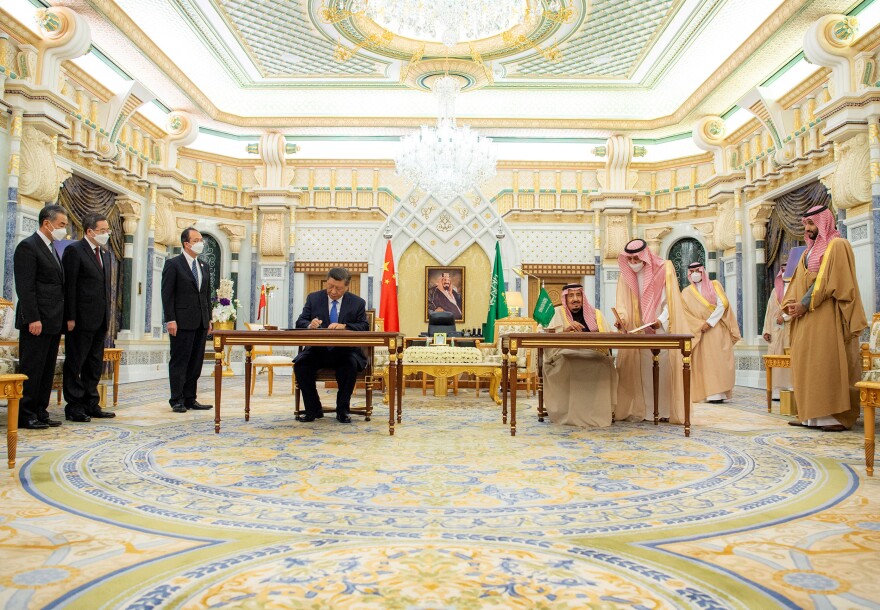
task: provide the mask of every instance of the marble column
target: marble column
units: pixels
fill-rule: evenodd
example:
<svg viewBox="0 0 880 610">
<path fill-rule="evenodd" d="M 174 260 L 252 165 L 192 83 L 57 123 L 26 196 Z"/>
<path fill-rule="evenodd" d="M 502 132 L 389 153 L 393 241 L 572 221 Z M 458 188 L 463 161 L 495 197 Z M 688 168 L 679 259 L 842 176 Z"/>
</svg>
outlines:
<svg viewBox="0 0 880 610">
<path fill-rule="evenodd" d="M 132 331 L 132 294 L 134 243 L 135 234 L 137 230 L 141 211 L 141 204 L 128 197 L 117 197 L 117 204 L 120 209 L 123 220 L 124 242 L 123 263 L 123 301 L 121 331 Z"/>
<path fill-rule="evenodd" d="M 873 245 L 874 311 L 880 311 L 880 117 L 874 115 L 869 118 L 869 147 L 871 194 L 872 201 L 871 213 L 872 241 Z"/>
<path fill-rule="evenodd" d="M 14 296 L 13 275 L 12 263 L 14 250 L 16 245 L 16 235 L 18 204 L 18 182 L 20 174 L 20 153 L 22 130 L 22 110 L 14 107 L 10 118 L 9 141 L 8 179 L 6 213 L 5 242 L 4 252 L 5 256 L 3 294 L 5 298 L 12 300 Z"/>
<path fill-rule="evenodd" d="M 157 195 L 157 190 L 155 185 L 151 185 L 149 189 L 149 202 L 147 212 L 149 225 L 147 237 L 146 273 L 145 286 L 144 329 L 144 338 L 148 339 L 152 337 L 152 315 L 153 285 L 155 246 L 155 219 Z"/>
<path fill-rule="evenodd" d="M 225 233 L 229 240 L 231 253 L 230 278 L 233 284 L 233 294 L 235 299 L 242 299 L 239 290 L 239 265 L 241 246 L 246 234 L 246 227 L 242 225 L 222 224 L 218 227 Z"/>
<path fill-rule="evenodd" d="M 736 313 L 741 333 L 743 328 L 743 281 L 744 277 L 743 260 L 742 227 L 742 222 L 741 218 L 742 210 L 742 192 L 739 188 L 734 191 L 734 211 L 736 220 L 735 237 L 735 247 L 736 287 Z"/>
<path fill-rule="evenodd" d="M 755 241 L 755 273 L 756 283 L 755 287 L 756 323 L 757 328 L 761 328 L 766 310 L 768 295 L 766 289 L 766 262 L 765 243 L 767 224 L 772 206 L 768 204 L 761 204 L 749 210 L 749 218 L 752 235 Z"/>
</svg>

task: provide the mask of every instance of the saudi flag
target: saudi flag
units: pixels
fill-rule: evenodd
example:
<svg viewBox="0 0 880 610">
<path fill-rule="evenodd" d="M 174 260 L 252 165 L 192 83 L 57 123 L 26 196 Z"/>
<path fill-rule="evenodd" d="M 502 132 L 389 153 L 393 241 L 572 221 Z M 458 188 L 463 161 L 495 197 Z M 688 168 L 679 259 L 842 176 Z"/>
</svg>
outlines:
<svg viewBox="0 0 880 610">
<path fill-rule="evenodd" d="M 487 320 L 483 327 L 483 333 L 484 341 L 490 343 L 494 342 L 495 321 L 509 316 L 504 289 L 503 269 L 501 259 L 500 242 L 496 242 L 496 250 L 490 289 L 490 296 Z"/>
<path fill-rule="evenodd" d="M 532 316 L 542 327 L 547 327 L 554 315 L 555 311 L 551 298 L 544 287 L 542 285 Z"/>
</svg>

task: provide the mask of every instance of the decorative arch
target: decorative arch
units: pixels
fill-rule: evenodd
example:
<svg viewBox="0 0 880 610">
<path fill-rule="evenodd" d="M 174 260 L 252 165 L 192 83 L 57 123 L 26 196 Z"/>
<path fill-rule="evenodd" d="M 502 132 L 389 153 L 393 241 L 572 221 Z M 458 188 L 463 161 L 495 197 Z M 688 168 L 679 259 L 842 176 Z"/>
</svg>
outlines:
<svg viewBox="0 0 880 610">
<path fill-rule="evenodd" d="M 223 256 L 223 251 L 217 238 L 211 233 L 203 232 L 202 236 L 205 247 L 203 252 L 199 257 L 208 264 L 210 275 L 210 293 L 213 298 L 219 285 L 219 282 L 222 276 Z"/>
<path fill-rule="evenodd" d="M 706 251 L 705 247 L 701 241 L 694 237 L 682 237 L 673 243 L 669 248 L 666 258 L 672 261 L 678 281 L 680 290 L 684 288 L 689 284 L 687 276 L 687 268 L 690 263 L 700 260 L 706 263 Z"/>
</svg>

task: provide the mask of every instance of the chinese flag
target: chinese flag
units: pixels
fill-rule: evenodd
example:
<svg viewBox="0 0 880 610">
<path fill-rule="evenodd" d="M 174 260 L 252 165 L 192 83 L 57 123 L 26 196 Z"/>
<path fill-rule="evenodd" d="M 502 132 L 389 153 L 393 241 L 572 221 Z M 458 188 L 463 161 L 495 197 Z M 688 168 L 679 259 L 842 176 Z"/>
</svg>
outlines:
<svg viewBox="0 0 880 610">
<path fill-rule="evenodd" d="M 261 285 L 261 289 L 259 302 L 257 319 L 259 320 L 261 317 L 263 309 L 267 306 L 266 294 L 266 290 L 265 285 Z"/>
<path fill-rule="evenodd" d="M 380 310 L 379 315 L 384 321 L 384 330 L 388 332 L 400 332 L 399 323 L 398 302 L 397 283 L 394 266 L 391 243 L 389 239 L 387 243 L 383 267 L 382 281 L 380 297 Z"/>
</svg>

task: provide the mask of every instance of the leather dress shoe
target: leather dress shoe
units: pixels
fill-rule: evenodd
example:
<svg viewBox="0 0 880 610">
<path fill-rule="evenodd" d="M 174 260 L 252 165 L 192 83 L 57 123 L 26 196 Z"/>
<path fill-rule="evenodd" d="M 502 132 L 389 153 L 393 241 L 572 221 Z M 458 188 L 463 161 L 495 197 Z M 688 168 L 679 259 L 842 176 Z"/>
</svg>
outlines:
<svg viewBox="0 0 880 610">
<path fill-rule="evenodd" d="M 107 411 L 100 409 L 89 411 L 88 415 L 92 418 L 116 418 L 116 412 Z"/>
<path fill-rule="evenodd" d="M 786 423 L 791 426 L 802 427 L 809 427 L 799 421 L 795 420 L 793 420 Z"/>
<path fill-rule="evenodd" d="M 52 419 L 49 415 L 38 417 L 38 420 L 46 424 L 50 427 L 58 427 L 62 425 L 62 421 Z"/>
<path fill-rule="evenodd" d="M 38 430 L 47 429 L 50 427 L 48 423 L 43 422 L 37 419 L 29 420 L 25 422 L 18 425 L 19 429 L 33 429 Z"/>
<path fill-rule="evenodd" d="M 75 413 L 66 413 L 65 416 L 66 420 L 76 422 L 85 423 L 91 421 L 91 417 L 82 412 L 77 412 Z"/>
<path fill-rule="evenodd" d="M 201 404 L 197 401 L 195 401 L 190 405 L 186 405 L 186 409 L 197 410 L 209 410 L 214 408 L 213 405 L 205 405 Z"/>
<path fill-rule="evenodd" d="M 314 421 L 319 418 L 315 416 L 306 414 L 301 414 L 296 417 L 296 421 L 304 423 L 309 423 Z"/>
<path fill-rule="evenodd" d="M 341 423 L 351 423 L 352 421 L 350 416 L 348 415 L 344 415 L 340 416 L 337 416 L 336 419 Z"/>
<path fill-rule="evenodd" d="M 845 426 L 841 424 L 836 424 L 832 425 L 821 426 L 821 430 L 824 432 L 841 432 L 846 430 Z"/>
<path fill-rule="evenodd" d="M 187 412 L 187 408 L 182 404 L 178 403 L 171 406 L 173 412 L 178 413 L 185 413 Z"/>
</svg>

